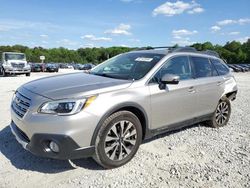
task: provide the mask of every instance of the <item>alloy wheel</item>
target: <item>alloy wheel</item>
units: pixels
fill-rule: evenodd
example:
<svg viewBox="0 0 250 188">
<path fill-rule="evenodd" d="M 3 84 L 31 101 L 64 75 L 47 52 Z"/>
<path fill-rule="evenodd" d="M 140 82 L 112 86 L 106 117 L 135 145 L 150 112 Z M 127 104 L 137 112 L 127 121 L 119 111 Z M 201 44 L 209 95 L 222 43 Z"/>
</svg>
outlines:
<svg viewBox="0 0 250 188">
<path fill-rule="evenodd" d="M 104 143 L 104 148 L 106 156 L 111 160 L 116 161 L 120 161 L 127 157 L 130 154 L 134 147 L 136 143 L 137 139 L 137 131 L 135 126 L 132 122 L 125 120 L 117 122 L 109 129 L 109 130 L 106 135 Z"/>
<path fill-rule="evenodd" d="M 227 121 L 229 114 L 229 105 L 225 102 L 224 101 L 220 103 L 219 104 L 216 110 L 215 117 L 216 122 L 218 125 L 222 125 Z"/>
</svg>

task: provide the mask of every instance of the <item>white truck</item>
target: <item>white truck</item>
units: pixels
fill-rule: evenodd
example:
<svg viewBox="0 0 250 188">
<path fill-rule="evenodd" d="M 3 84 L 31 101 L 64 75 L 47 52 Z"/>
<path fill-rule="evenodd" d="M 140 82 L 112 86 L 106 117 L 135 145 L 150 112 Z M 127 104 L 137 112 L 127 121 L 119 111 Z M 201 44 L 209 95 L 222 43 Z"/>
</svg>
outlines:
<svg viewBox="0 0 250 188">
<path fill-rule="evenodd" d="M 30 76 L 31 68 L 29 64 L 27 63 L 26 56 L 24 53 L 10 52 L 3 52 L 1 56 L 0 67 L 0 73 L 2 76 L 6 76 L 12 74 L 16 75 L 19 74 L 25 74 L 26 76 Z"/>
</svg>

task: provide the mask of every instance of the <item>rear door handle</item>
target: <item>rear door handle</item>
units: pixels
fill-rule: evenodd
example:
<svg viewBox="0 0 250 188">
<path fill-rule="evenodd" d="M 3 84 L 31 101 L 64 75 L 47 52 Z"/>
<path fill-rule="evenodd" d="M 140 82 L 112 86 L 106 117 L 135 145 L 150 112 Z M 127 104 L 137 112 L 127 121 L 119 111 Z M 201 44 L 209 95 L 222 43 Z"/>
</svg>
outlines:
<svg viewBox="0 0 250 188">
<path fill-rule="evenodd" d="M 191 93 L 195 93 L 195 88 L 192 86 L 188 88 L 188 92 Z"/>
<path fill-rule="evenodd" d="M 219 86 L 223 84 L 223 82 L 222 81 L 218 81 L 217 84 L 217 86 Z"/>
</svg>

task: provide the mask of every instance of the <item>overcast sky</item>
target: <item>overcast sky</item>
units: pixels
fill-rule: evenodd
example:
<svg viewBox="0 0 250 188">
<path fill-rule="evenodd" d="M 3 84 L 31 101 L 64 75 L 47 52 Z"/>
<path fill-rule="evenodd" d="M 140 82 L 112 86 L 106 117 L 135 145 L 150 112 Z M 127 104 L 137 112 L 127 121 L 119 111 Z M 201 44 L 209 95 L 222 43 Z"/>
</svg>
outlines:
<svg viewBox="0 0 250 188">
<path fill-rule="evenodd" d="M 0 0 L 0 45 L 7 45 L 22 44 L 30 47 L 39 46 L 47 48 L 57 47 L 61 46 L 72 49 L 76 49 L 82 47 L 92 47 L 127 46 L 131 47 L 138 46 L 167 46 L 177 44 L 183 46 L 198 42 L 210 41 L 215 44 L 224 44 L 228 41 L 236 40 L 243 42 L 250 37 L 250 0 L 182 0 L 178 1 L 174 0 L 75 0 L 7 0 Z"/>
</svg>

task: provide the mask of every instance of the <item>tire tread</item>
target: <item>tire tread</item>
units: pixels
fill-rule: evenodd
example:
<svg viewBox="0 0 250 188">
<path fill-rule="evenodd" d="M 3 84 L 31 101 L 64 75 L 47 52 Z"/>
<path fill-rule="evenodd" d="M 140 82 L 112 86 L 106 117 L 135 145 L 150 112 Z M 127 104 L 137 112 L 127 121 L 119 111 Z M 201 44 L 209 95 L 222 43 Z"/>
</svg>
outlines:
<svg viewBox="0 0 250 188">
<path fill-rule="evenodd" d="M 102 135 L 103 137 L 103 132 L 104 132 L 106 128 L 112 120 L 120 116 L 129 115 L 130 115 L 136 118 L 141 128 L 141 126 L 140 122 L 137 116 L 131 112 L 129 111 L 125 111 L 125 110 L 123 111 L 119 111 L 114 113 L 107 118 L 103 123 L 100 129 L 97 137 L 95 143 L 95 156 L 94 154 L 93 158 L 98 164 L 107 169 L 110 169 L 115 167 L 116 166 L 112 166 L 104 164 L 101 160 L 101 158 L 98 150 L 98 146 L 100 142 Z M 141 131 L 142 133 L 142 130 Z M 140 141 L 141 143 L 141 140 Z"/>
</svg>

